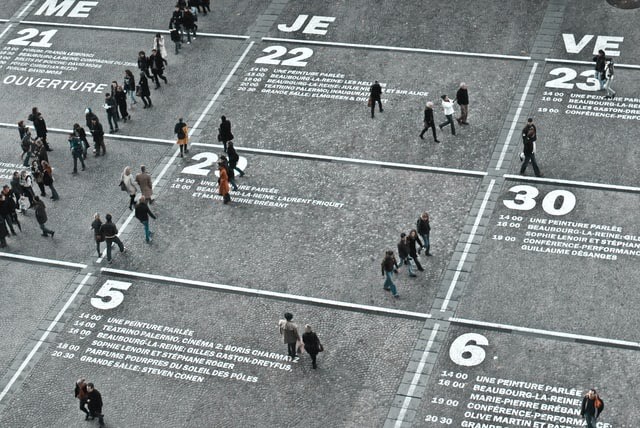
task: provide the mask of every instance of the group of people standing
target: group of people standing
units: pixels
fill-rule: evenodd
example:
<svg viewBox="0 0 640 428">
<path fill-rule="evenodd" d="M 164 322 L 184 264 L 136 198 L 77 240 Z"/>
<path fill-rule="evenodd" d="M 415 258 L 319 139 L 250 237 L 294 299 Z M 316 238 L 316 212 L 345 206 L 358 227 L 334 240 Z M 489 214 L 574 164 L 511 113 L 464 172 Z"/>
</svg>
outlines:
<svg viewBox="0 0 640 428">
<path fill-rule="evenodd" d="M 419 253 L 424 249 L 426 257 L 431 257 L 430 246 L 430 230 L 431 230 L 429 213 L 425 211 L 421 214 L 416 223 L 416 228 L 410 230 L 407 235 L 404 231 L 400 235 L 400 240 L 397 245 L 398 254 L 398 258 L 396 258 L 393 250 L 386 250 L 381 265 L 381 271 L 384 278 L 383 289 L 390 292 L 395 299 L 400 297 L 393 279 L 393 273 L 397 274 L 400 267 L 406 265 L 410 277 L 417 277 L 414 268 L 414 264 L 418 271 L 425 271 L 418 258 Z"/>
</svg>

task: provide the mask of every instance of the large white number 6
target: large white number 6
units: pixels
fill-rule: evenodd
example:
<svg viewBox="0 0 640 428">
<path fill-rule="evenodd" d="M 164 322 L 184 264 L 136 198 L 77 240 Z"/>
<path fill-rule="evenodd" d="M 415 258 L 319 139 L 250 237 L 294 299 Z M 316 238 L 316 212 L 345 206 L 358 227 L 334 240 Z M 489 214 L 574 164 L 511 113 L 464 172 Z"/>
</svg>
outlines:
<svg viewBox="0 0 640 428">
<path fill-rule="evenodd" d="M 510 209 L 526 211 L 534 208 L 536 204 L 535 198 L 539 193 L 538 189 L 532 186 L 526 185 L 517 185 L 510 188 L 509 191 L 516 193 L 514 200 L 504 200 L 503 202 L 506 207 Z M 516 203 L 517 200 L 521 203 Z"/>
<path fill-rule="evenodd" d="M 122 303 L 124 299 L 124 295 L 120 290 L 127 291 L 132 284 L 126 282 L 111 280 L 107 280 L 101 287 L 96 294 L 98 297 L 91 298 L 91 305 L 98 309 L 105 310 L 113 309 Z M 106 302 L 103 298 L 109 298 Z"/>
<path fill-rule="evenodd" d="M 466 333 L 455 339 L 450 346 L 449 355 L 453 362 L 459 365 L 469 367 L 479 365 L 484 361 L 486 354 L 484 349 L 479 346 L 486 346 L 489 344 L 487 338 L 481 334 L 473 333 Z M 469 343 L 476 343 L 473 345 Z"/>
</svg>

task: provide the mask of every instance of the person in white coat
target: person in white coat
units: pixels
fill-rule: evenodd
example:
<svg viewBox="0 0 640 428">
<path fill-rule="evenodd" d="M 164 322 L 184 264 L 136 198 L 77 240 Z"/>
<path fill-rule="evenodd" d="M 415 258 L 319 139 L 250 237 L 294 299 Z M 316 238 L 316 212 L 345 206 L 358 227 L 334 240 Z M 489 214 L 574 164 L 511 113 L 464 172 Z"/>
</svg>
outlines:
<svg viewBox="0 0 640 428">
<path fill-rule="evenodd" d="M 165 41 L 164 36 L 160 33 L 156 33 L 155 37 L 154 38 L 152 50 L 154 49 L 158 52 L 159 52 L 163 59 L 167 59 L 167 51 L 165 45 Z"/>
<path fill-rule="evenodd" d="M 121 178 L 121 180 L 124 184 L 128 193 L 130 198 L 129 205 L 129 209 L 132 210 L 135 205 L 135 198 L 137 191 L 135 184 L 135 177 L 131 173 L 131 169 L 128 165 L 123 171 Z"/>
<path fill-rule="evenodd" d="M 444 114 L 447 120 L 439 125 L 439 127 L 442 131 L 442 127 L 450 125 L 451 129 L 452 135 L 455 135 L 455 127 L 453 118 L 454 110 L 454 101 L 450 100 L 447 95 L 442 95 L 442 105 L 444 112 Z"/>
</svg>

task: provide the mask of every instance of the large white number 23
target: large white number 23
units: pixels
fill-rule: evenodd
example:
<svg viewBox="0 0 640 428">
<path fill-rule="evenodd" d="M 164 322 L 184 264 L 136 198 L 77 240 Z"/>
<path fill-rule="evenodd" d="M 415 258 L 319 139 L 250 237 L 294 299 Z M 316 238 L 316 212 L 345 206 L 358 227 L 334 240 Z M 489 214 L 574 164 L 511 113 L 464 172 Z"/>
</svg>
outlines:
<svg viewBox="0 0 640 428">
<path fill-rule="evenodd" d="M 553 190 L 544 197 L 542 203 L 543 210 L 549 215 L 558 216 L 566 215 L 574 209 L 576 204 L 576 198 L 574 194 L 566 190 Z M 506 207 L 514 210 L 527 211 L 533 209 L 536 205 L 536 198 L 539 193 L 538 189 L 532 186 L 526 185 L 515 185 L 508 190 L 516 194 L 513 200 L 504 200 L 503 202 Z M 556 206 L 560 197 L 561 201 L 558 207 Z"/>
<path fill-rule="evenodd" d="M 122 291 L 127 291 L 132 284 L 127 282 L 111 280 L 107 280 L 100 288 L 96 294 L 98 297 L 91 298 L 91 305 L 98 309 L 105 310 L 114 309 L 124 301 L 124 295 Z M 105 302 L 104 298 L 108 298 Z"/>
<path fill-rule="evenodd" d="M 47 48 L 53 46 L 49 42 L 58 30 L 50 30 L 41 32 L 37 29 L 33 28 L 26 28 L 17 32 L 22 36 L 12 39 L 6 43 L 10 45 L 26 46 Z M 28 41 L 40 35 L 42 38 L 39 40 L 41 41 L 33 42 Z"/>
<path fill-rule="evenodd" d="M 578 75 L 577 71 L 571 68 L 563 67 L 555 68 L 550 71 L 550 75 L 561 77 L 546 82 L 545 86 L 549 88 L 564 89 L 573 89 L 574 85 L 572 82 Z M 594 76 L 594 70 L 587 70 L 580 73 L 580 76 L 587 77 L 586 83 L 579 82 L 575 84 L 576 88 L 586 91 L 596 91 L 600 88 L 599 83 Z"/>
</svg>

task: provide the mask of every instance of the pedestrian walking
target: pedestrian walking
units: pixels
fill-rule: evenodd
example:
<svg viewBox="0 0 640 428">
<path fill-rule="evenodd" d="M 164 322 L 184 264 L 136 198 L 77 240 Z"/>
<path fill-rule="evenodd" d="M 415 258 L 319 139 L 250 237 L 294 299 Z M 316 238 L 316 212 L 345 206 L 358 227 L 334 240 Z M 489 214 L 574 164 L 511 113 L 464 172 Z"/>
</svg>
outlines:
<svg viewBox="0 0 640 428">
<path fill-rule="evenodd" d="M 103 107 L 105 110 L 110 129 L 110 133 L 118 132 L 119 128 L 118 127 L 118 123 L 117 106 L 116 101 L 113 96 L 109 93 L 105 93 L 105 99 Z"/>
<path fill-rule="evenodd" d="M 33 145 L 32 146 L 32 150 L 33 156 L 37 158 L 37 162 L 39 163 L 43 160 L 46 160 L 48 163 L 48 154 L 40 138 L 36 138 Z"/>
<path fill-rule="evenodd" d="M 410 277 L 414 277 L 418 276 L 414 272 L 412 263 L 410 259 L 410 254 L 409 241 L 407 237 L 406 233 L 401 233 L 400 240 L 397 245 L 399 259 L 401 265 L 403 264 L 407 266 L 409 275 Z"/>
<path fill-rule="evenodd" d="M 106 217 L 106 222 L 101 225 L 100 229 L 100 233 L 103 235 L 106 242 L 107 256 L 107 260 L 110 265 L 112 262 L 112 245 L 115 241 L 121 253 L 124 253 L 126 249 L 121 241 L 118 236 L 118 230 L 116 226 L 112 221 L 112 215 L 107 213 Z"/>
<path fill-rule="evenodd" d="M 231 201 L 229 185 L 229 181 L 228 168 L 224 160 L 219 160 L 218 163 L 219 178 L 218 179 L 218 192 L 223 198 L 223 203 L 227 204 Z"/>
<path fill-rule="evenodd" d="M 99 426 L 104 426 L 104 416 L 102 412 L 103 404 L 102 398 L 100 392 L 95 388 L 93 383 L 87 383 L 87 393 L 88 391 L 87 400 L 88 408 L 91 421 L 97 417 L 99 422 Z"/>
<path fill-rule="evenodd" d="M 47 139 L 48 130 L 46 125 L 46 121 L 37 107 L 32 107 L 32 113 L 29 115 L 28 119 L 33 122 L 33 125 L 36 132 L 37 137 L 41 139 L 46 151 L 53 151 L 49 145 Z"/>
<path fill-rule="evenodd" d="M 134 182 L 134 178 L 131 172 L 131 168 L 128 166 L 126 166 L 123 171 L 121 175 L 121 181 L 124 185 L 125 189 L 128 193 L 129 197 L 129 209 L 133 210 L 135 203 L 135 198 L 137 191 L 137 189 Z"/>
<path fill-rule="evenodd" d="M 162 79 L 166 85 L 168 82 L 167 78 L 163 75 L 165 66 L 167 63 L 166 61 L 157 50 L 153 49 L 151 54 L 149 58 L 151 66 L 151 70 L 155 84 L 155 89 L 159 89 L 161 87 L 160 83 L 160 79 Z"/>
<path fill-rule="evenodd" d="M 48 219 L 46 211 L 46 207 L 43 201 L 42 201 L 37 195 L 34 200 L 35 217 L 42 231 L 42 236 L 47 237 L 51 235 L 52 239 L 54 237 L 55 231 L 49 230 L 46 226 Z"/>
<path fill-rule="evenodd" d="M 174 132 L 177 136 L 177 140 L 176 143 L 179 147 L 180 152 L 180 156 L 182 159 L 184 153 L 188 153 L 188 142 L 189 138 L 188 131 L 188 127 L 186 123 L 184 123 L 182 116 L 175 125 L 174 128 Z"/>
<path fill-rule="evenodd" d="M 217 140 L 223 143 L 223 149 L 226 154 L 228 147 L 228 142 L 233 141 L 234 137 L 231 131 L 231 122 L 223 115 L 221 118 L 221 122 L 219 126 Z"/>
<path fill-rule="evenodd" d="M 0 194 L 0 221 L 5 229 L 10 230 L 12 235 L 16 236 L 17 234 L 14 229 L 13 226 L 15 211 L 17 206 L 16 201 L 14 197 L 15 192 L 10 189 L 8 185 L 4 185 Z"/>
<path fill-rule="evenodd" d="M 210 7 L 210 0 L 201 0 L 200 3 L 202 7 L 202 11 L 205 17 L 207 14 L 207 12 L 211 12 Z"/>
<path fill-rule="evenodd" d="M 28 170 L 22 170 L 20 174 L 20 184 L 23 193 L 20 195 L 16 195 L 19 201 L 23 196 L 27 198 L 31 207 L 33 202 L 35 194 L 33 190 L 33 179 L 30 174 Z"/>
<path fill-rule="evenodd" d="M 91 108 L 87 107 L 85 110 L 85 121 L 87 128 L 91 131 L 89 132 L 93 133 L 93 121 L 94 117 L 97 121 L 99 119 L 98 118 L 92 110 Z"/>
<path fill-rule="evenodd" d="M 417 232 L 422 239 L 425 251 L 425 256 L 433 256 L 430 252 L 430 229 L 431 231 L 430 222 L 430 215 L 426 211 L 421 214 L 416 223 L 416 228 Z"/>
<path fill-rule="evenodd" d="M 115 92 L 114 97 L 116 103 L 120 113 L 120 116 L 124 122 L 131 119 L 131 118 L 128 112 L 127 105 L 127 96 L 122 86 L 118 85 Z"/>
<path fill-rule="evenodd" d="M 138 57 L 137 61 L 138 67 L 141 71 L 146 77 L 150 78 L 152 77 L 149 70 L 151 66 L 150 60 L 149 59 L 144 51 L 139 51 Z"/>
<path fill-rule="evenodd" d="M 44 183 L 44 175 L 42 169 L 41 163 L 37 160 L 33 160 L 31 163 L 31 173 L 35 180 L 40 190 L 40 196 L 46 197 L 46 193 Z"/>
<path fill-rule="evenodd" d="M 595 62 L 595 66 L 594 75 L 595 79 L 599 82 L 600 86 L 600 90 L 604 89 L 604 86 L 606 78 L 605 74 L 606 62 L 611 60 L 611 58 L 606 58 L 605 51 L 601 49 L 598 52 L 597 56 L 594 56 L 592 60 Z"/>
<path fill-rule="evenodd" d="M 135 97 L 136 89 L 135 79 L 130 69 L 125 70 L 125 75 L 123 79 L 123 88 L 125 92 L 129 98 L 132 106 L 138 103 L 137 102 Z"/>
<path fill-rule="evenodd" d="M 101 227 L 103 223 L 98 213 L 94 213 L 93 220 L 91 224 L 91 229 L 93 230 L 95 243 L 96 243 L 96 249 L 98 254 L 98 258 L 102 256 L 101 247 L 100 243 L 105 241 L 104 236 L 101 231 Z"/>
<path fill-rule="evenodd" d="M 433 109 L 433 103 L 429 101 L 426 104 L 424 111 L 424 120 L 423 118 L 424 127 L 419 136 L 422 139 L 424 139 L 424 133 L 431 127 L 435 143 L 441 142 L 437 139 L 436 130 Z"/>
<path fill-rule="evenodd" d="M 440 131 L 445 126 L 451 125 L 451 129 L 452 135 L 455 135 L 455 127 L 453 119 L 454 109 L 454 101 L 450 100 L 446 94 L 441 96 L 442 102 L 442 106 L 445 116 L 447 120 L 439 125 Z"/>
<path fill-rule="evenodd" d="M 154 37 L 153 43 L 152 46 L 152 50 L 155 50 L 161 54 L 162 58 L 166 59 L 168 56 L 165 44 L 165 40 L 163 35 L 160 33 L 156 33 Z"/>
<path fill-rule="evenodd" d="M 614 64 L 612 59 L 609 59 L 605 67 L 605 75 L 606 81 L 604 87 L 606 91 L 607 95 L 604 97 L 607 99 L 613 99 L 616 95 L 616 91 L 612 87 L 612 82 L 614 75 Z"/>
<path fill-rule="evenodd" d="M 173 43 L 174 41 L 175 49 L 175 54 L 178 55 L 181 48 L 182 47 L 182 43 L 179 29 L 174 28 L 170 30 L 170 38 Z"/>
<path fill-rule="evenodd" d="M 457 119 L 457 122 L 461 125 L 469 125 L 468 121 L 467 123 L 469 102 L 468 88 L 465 82 L 461 82 L 458 90 L 456 94 L 456 98 L 454 101 L 459 105 L 460 109 L 460 115 Z"/>
<path fill-rule="evenodd" d="M 150 231 L 149 224 L 149 217 L 153 218 L 154 220 L 158 218 L 154 215 L 148 207 L 145 196 L 141 196 L 138 202 L 135 207 L 135 217 L 143 224 L 144 228 L 145 235 L 145 239 L 147 243 L 152 243 L 152 238 L 153 232 Z"/>
<path fill-rule="evenodd" d="M 232 187 L 233 191 L 237 191 L 238 187 L 236 183 L 235 182 L 235 173 L 233 168 L 231 168 L 229 162 L 227 158 L 224 154 L 221 154 L 219 158 L 219 162 L 222 162 L 226 170 L 229 183 Z"/>
<path fill-rule="evenodd" d="M 139 82 L 138 86 L 136 90 L 136 95 L 141 98 L 144 104 L 143 110 L 144 109 L 153 107 L 150 97 L 150 91 L 147 77 L 144 73 L 140 73 Z"/>
<path fill-rule="evenodd" d="M 590 389 L 584 396 L 581 404 L 581 408 L 580 415 L 585 419 L 587 428 L 597 428 L 597 420 L 600 415 L 604 409 L 604 402 L 600 397 L 595 389 Z"/>
<path fill-rule="evenodd" d="M 183 10 L 183 23 L 184 29 L 187 35 L 187 44 L 191 44 L 191 35 L 193 35 L 193 39 L 196 40 L 197 23 L 196 25 L 197 16 L 193 14 L 190 9 Z"/>
<path fill-rule="evenodd" d="M 6 237 L 10 235 L 5 225 L 5 221 L 0 221 L 0 248 L 6 248 L 8 244 L 7 245 Z"/>
<path fill-rule="evenodd" d="M 73 159 L 73 170 L 72 174 L 78 174 L 77 167 L 78 159 L 81 161 L 82 171 L 85 171 L 84 154 L 84 148 L 83 143 L 79 140 L 73 132 L 69 136 L 68 141 L 70 149 Z"/>
<path fill-rule="evenodd" d="M 170 20 L 169 29 L 174 31 L 171 31 L 171 37 L 173 42 L 175 37 L 180 44 L 176 43 L 176 54 L 178 54 L 178 51 L 181 47 L 181 43 L 183 42 L 184 36 L 183 17 L 184 13 L 182 8 L 177 4 Z M 178 36 L 174 36 L 174 32 L 175 31 Z"/>
<path fill-rule="evenodd" d="M 378 103 L 379 111 L 380 113 L 384 112 L 381 101 L 382 87 L 376 79 L 370 87 L 370 95 L 368 104 L 371 110 L 371 118 L 374 118 L 375 104 Z"/>
<path fill-rule="evenodd" d="M 287 349 L 290 360 L 297 363 L 300 360 L 296 353 L 297 349 L 297 344 L 301 340 L 300 336 L 298 332 L 298 328 L 296 324 L 292 322 L 293 314 L 288 312 L 284 314 L 284 319 L 279 320 L 278 324 L 280 333 L 282 335 L 284 342 L 287 346 Z"/>
<path fill-rule="evenodd" d="M 302 338 L 304 344 L 304 348 L 311 358 L 312 362 L 312 368 L 317 370 L 317 362 L 316 360 L 318 353 L 323 352 L 324 348 L 315 332 L 313 332 L 312 327 L 308 324 L 306 324 Z"/>
<path fill-rule="evenodd" d="M 423 244 L 418 235 L 416 229 L 412 229 L 409 233 L 407 238 L 409 245 L 409 255 L 413 260 L 417 267 L 418 271 L 425 271 L 418 259 L 417 254 L 416 246 L 419 246 L 420 251 L 423 247 Z"/>
<path fill-rule="evenodd" d="M 391 291 L 394 298 L 399 298 L 395 284 L 392 277 L 393 273 L 397 273 L 397 269 L 398 265 L 397 261 L 392 250 L 387 250 L 381 264 L 382 274 L 385 279 L 383 286 L 383 290 Z"/>
<path fill-rule="evenodd" d="M 102 125 L 99 121 L 97 117 L 93 117 L 92 120 L 92 134 L 94 142 L 94 153 L 96 157 L 100 156 L 100 152 L 102 151 L 102 156 L 106 155 L 106 148 L 104 140 L 104 131 Z"/>
<path fill-rule="evenodd" d="M 522 162 L 520 170 L 520 175 L 524 175 L 526 169 L 529 163 L 531 163 L 536 177 L 541 177 L 543 176 L 537 164 L 535 155 L 536 151 L 537 130 L 532 118 L 529 118 L 522 132 L 523 146 L 523 151 L 520 157 Z"/>
<path fill-rule="evenodd" d="M 240 173 L 240 177 L 243 177 L 245 175 L 244 171 L 237 166 L 237 165 L 239 161 L 239 156 L 236 151 L 235 149 L 232 141 L 227 142 L 227 152 L 229 163 L 229 167 L 233 170 L 237 171 Z"/>
<path fill-rule="evenodd" d="M 142 171 L 136 175 L 135 180 L 139 187 L 142 194 L 149 203 L 153 204 L 152 194 L 153 196 L 153 184 L 152 180 L 151 175 L 147 173 L 145 165 L 141 165 L 140 170 Z"/>
<path fill-rule="evenodd" d="M 89 420 L 90 414 L 86 406 L 87 406 L 88 393 L 87 389 L 86 378 L 79 378 L 75 385 L 74 392 L 75 396 L 79 401 L 79 408 L 85 415 L 85 420 Z"/>
<path fill-rule="evenodd" d="M 89 142 L 88 142 L 86 133 L 84 129 L 79 123 L 75 123 L 73 126 L 73 132 L 76 138 L 77 138 L 82 142 L 83 152 L 83 158 L 86 159 L 87 157 L 87 153 L 88 149 L 90 146 Z"/>
<path fill-rule="evenodd" d="M 22 152 L 21 156 L 21 160 L 23 160 L 23 166 L 28 167 L 29 163 L 32 153 L 33 139 L 30 131 L 28 127 L 24 125 L 24 121 L 20 121 L 18 124 L 21 137 L 20 144 Z M 22 123 L 22 128 L 20 127 Z"/>
<path fill-rule="evenodd" d="M 48 186 L 52 194 L 51 199 L 55 201 L 59 199 L 59 196 L 54 186 L 53 169 L 48 162 L 43 160 L 41 163 L 43 175 L 43 185 Z"/>
</svg>

